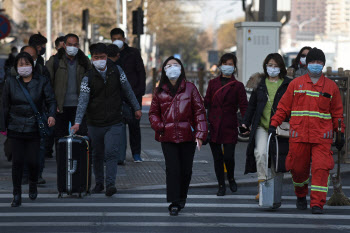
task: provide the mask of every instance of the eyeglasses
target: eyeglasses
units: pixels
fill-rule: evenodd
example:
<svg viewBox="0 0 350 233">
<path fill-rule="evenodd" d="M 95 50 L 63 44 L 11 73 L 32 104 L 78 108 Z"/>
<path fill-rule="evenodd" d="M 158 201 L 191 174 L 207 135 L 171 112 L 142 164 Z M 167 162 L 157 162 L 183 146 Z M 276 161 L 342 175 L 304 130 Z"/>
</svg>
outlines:
<svg viewBox="0 0 350 233">
<path fill-rule="evenodd" d="M 279 66 L 274 64 L 266 64 L 267 67 L 274 68 L 279 68 Z"/>
<path fill-rule="evenodd" d="M 164 67 L 164 70 L 166 70 L 171 67 L 173 66 L 174 67 L 181 67 L 179 64 L 175 63 L 173 64 L 169 64 Z"/>
</svg>

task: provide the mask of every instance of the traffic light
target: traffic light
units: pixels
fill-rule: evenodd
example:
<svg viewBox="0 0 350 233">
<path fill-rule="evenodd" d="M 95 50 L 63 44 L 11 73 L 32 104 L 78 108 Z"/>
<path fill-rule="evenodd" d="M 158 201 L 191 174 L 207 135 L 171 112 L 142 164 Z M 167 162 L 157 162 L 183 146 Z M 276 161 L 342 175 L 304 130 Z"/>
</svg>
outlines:
<svg viewBox="0 0 350 233">
<path fill-rule="evenodd" d="M 89 9 L 84 9 L 82 12 L 82 30 L 86 31 L 88 30 L 89 18 Z"/>
<path fill-rule="evenodd" d="M 99 41 L 100 34 L 99 31 L 100 25 L 96 24 L 93 24 L 92 27 L 92 35 L 91 33 L 92 38 L 91 39 L 93 43 L 95 43 Z"/>
<path fill-rule="evenodd" d="M 136 35 L 140 35 L 144 33 L 143 30 L 144 25 L 143 23 L 144 13 L 141 7 L 138 7 L 137 10 L 133 11 L 132 13 L 133 19 L 132 17 L 133 29 L 133 34 Z"/>
</svg>

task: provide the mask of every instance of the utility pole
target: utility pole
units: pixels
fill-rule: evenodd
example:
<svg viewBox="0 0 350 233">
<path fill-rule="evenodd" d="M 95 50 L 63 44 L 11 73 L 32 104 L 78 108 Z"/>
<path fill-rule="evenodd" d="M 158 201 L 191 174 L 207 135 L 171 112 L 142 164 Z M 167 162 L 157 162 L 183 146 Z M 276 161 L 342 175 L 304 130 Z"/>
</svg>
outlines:
<svg viewBox="0 0 350 233">
<path fill-rule="evenodd" d="M 277 22 L 277 0 L 260 0 L 259 3 L 259 21 L 272 22 Z"/>
<path fill-rule="evenodd" d="M 125 37 L 127 37 L 128 34 L 127 29 L 127 0 L 123 0 L 122 4 L 123 14 L 123 29 L 125 33 Z"/>
<path fill-rule="evenodd" d="M 119 28 L 120 26 L 120 11 L 121 13 L 120 8 L 120 0 L 116 0 L 116 27 Z"/>
<path fill-rule="evenodd" d="M 46 21 L 47 31 L 47 40 L 48 40 L 46 48 L 46 57 L 47 61 L 51 56 L 52 52 L 52 41 L 51 37 L 52 25 L 52 9 L 51 0 L 47 0 L 46 2 L 47 8 L 46 6 L 47 12 L 47 18 L 46 16 L 47 22 Z"/>
</svg>

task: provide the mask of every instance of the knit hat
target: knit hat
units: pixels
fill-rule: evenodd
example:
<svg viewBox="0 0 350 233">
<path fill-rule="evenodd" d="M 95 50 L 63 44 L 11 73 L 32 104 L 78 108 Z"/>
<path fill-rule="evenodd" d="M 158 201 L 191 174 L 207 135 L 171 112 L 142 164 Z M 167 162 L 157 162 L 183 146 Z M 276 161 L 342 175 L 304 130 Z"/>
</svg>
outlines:
<svg viewBox="0 0 350 233">
<path fill-rule="evenodd" d="M 318 49 L 315 47 L 311 49 L 307 55 L 306 60 L 306 64 L 310 63 L 308 62 L 317 61 L 322 61 L 325 65 L 326 61 L 325 55 L 322 50 Z"/>
</svg>

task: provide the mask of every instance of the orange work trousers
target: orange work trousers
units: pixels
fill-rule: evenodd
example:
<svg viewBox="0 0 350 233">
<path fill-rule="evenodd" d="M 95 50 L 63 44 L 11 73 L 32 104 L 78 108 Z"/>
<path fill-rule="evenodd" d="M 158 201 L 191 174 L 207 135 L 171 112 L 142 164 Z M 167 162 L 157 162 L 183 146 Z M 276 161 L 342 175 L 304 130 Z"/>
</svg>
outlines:
<svg viewBox="0 0 350 233">
<path fill-rule="evenodd" d="M 333 169 L 334 165 L 334 162 L 331 149 L 331 144 L 298 143 L 292 143 L 289 144 L 289 152 L 286 161 L 286 167 L 287 171 L 290 170 L 294 186 L 295 193 L 297 197 L 305 197 L 308 193 L 308 187 L 310 176 L 310 165 L 311 169 L 312 180 L 311 184 L 310 207 L 317 206 L 322 208 L 326 202 L 329 182 L 329 170 Z"/>
</svg>

